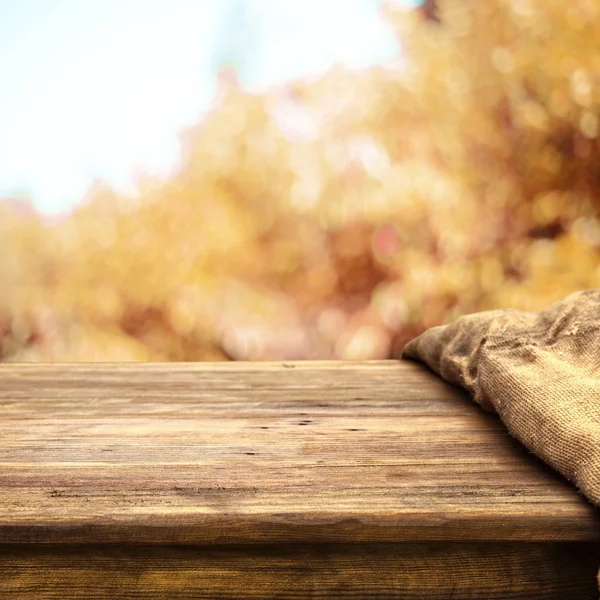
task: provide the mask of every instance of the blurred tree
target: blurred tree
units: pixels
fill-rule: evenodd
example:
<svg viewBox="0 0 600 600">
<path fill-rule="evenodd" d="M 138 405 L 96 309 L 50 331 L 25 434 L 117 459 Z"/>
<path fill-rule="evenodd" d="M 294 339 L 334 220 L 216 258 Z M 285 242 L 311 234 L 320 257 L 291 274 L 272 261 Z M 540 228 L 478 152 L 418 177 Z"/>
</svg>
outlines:
<svg viewBox="0 0 600 600">
<path fill-rule="evenodd" d="M 140 180 L 138 195 L 126 196 L 99 185 L 72 215 L 52 225 L 7 203 L 0 214 L 0 337 L 3 360 L 104 360 L 171 360 L 317 358 L 379 358 L 395 354 L 404 342 L 424 329 L 468 312 L 503 306 L 534 309 L 578 289 L 600 286 L 600 126 L 600 6 L 588 0 L 488 0 L 439 0 L 412 11 L 390 2 L 385 9 L 407 56 L 404 65 L 351 72 L 337 67 L 318 80 L 292 83 L 262 94 L 247 94 L 241 86 L 224 86 L 212 112 L 185 134 L 180 170 L 165 181 Z M 221 53 L 219 61 L 242 59 L 244 45 L 239 42 Z M 241 2 L 230 3 L 235 30 L 245 18 Z"/>
<path fill-rule="evenodd" d="M 438 0 L 425 0 L 420 4 L 419 8 L 428 20 L 439 22 L 438 9 Z"/>
</svg>

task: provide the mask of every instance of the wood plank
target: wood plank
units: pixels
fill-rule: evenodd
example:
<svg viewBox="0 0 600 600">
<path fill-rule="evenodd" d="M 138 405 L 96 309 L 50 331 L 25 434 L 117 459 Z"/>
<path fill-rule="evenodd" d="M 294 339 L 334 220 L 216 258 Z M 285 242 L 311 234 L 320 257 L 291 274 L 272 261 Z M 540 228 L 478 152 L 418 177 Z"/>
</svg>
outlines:
<svg viewBox="0 0 600 600">
<path fill-rule="evenodd" d="M 409 543 L 405 544 L 256 546 L 169 547 L 155 546 L 26 546 L 0 547 L 0 598 L 26 600 L 77 600 L 84 598 L 115 600 L 120 598 L 233 600 L 285 598 L 291 600 L 326 598 L 397 600 L 407 599 L 502 600 L 518 599 L 557 600 L 597 600 L 596 574 L 600 553 L 598 546 L 590 544 L 518 543 L 472 544 Z"/>
<path fill-rule="evenodd" d="M 0 543 L 27 542 L 64 543 L 245 544 L 249 543 L 382 542 L 453 540 L 600 541 L 600 515 L 566 482 L 552 472 L 508 436 L 498 418 L 479 409 L 458 390 L 447 385 L 419 365 L 406 362 L 386 361 L 361 363 L 288 363 L 0 365 Z"/>
</svg>

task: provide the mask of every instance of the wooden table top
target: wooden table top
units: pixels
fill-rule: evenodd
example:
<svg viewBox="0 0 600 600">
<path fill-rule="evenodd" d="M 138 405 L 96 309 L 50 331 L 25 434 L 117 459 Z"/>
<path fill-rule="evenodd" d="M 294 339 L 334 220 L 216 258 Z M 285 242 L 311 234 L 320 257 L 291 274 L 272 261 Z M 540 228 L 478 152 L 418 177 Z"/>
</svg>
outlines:
<svg viewBox="0 0 600 600">
<path fill-rule="evenodd" d="M 600 541 L 600 515 L 576 490 L 512 439 L 498 418 L 475 405 L 460 391 L 444 383 L 420 365 L 401 360 L 358 363 L 219 363 L 0 365 L 0 543 L 75 543 L 232 544 L 302 542 L 381 542 L 457 540 L 484 541 Z"/>
</svg>

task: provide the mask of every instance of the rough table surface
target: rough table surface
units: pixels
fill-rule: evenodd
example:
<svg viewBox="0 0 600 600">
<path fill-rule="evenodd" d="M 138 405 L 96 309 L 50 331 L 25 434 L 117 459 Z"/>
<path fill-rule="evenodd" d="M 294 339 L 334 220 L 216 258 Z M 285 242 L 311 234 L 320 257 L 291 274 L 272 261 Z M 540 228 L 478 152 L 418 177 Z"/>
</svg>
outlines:
<svg viewBox="0 0 600 600">
<path fill-rule="evenodd" d="M 509 437 L 498 418 L 481 410 L 458 390 L 447 385 L 418 364 L 386 361 L 358 363 L 279 363 L 0 365 L 0 544 L 35 542 L 58 544 L 147 543 L 165 545 L 211 544 L 470 541 L 600 541 L 599 514 L 568 484 Z"/>
</svg>

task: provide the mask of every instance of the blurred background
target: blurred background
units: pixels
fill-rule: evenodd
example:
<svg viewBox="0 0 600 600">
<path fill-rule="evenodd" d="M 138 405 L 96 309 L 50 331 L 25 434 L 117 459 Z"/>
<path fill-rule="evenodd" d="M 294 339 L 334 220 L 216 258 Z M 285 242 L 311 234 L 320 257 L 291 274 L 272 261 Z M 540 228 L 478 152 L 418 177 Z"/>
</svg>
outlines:
<svg viewBox="0 0 600 600">
<path fill-rule="evenodd" d="M 154 361 L 397 358 L 404 343 L 425 329 L 467 313 L 501 307 L 537 310 L 576 290 L 600 286 L 600 147 L 598 143 L 600 104 L 600 0 L 260 0 L 4 0 L 0 4 L 0 361 Z"/>
</svg>

